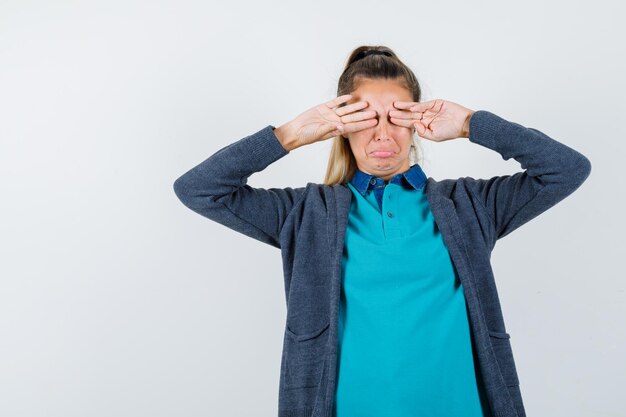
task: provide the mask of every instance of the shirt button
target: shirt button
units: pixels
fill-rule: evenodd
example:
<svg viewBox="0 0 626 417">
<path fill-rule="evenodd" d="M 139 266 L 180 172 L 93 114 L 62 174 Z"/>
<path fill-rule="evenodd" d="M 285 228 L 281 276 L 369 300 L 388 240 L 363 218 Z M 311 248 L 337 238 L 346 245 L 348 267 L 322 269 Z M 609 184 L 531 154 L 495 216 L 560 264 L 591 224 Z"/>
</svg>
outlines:
<svg viewBox="0 0 626 417">
<path fill-rule="evenodd" d="M 387 212 L 388 217 L 392 217 L 395 215 L 390 211 Z"/>
<path fill-rule="evenodd" d="M 370 182 L 372 185 L 376 184 L 376 179 L 372 178 L 370 181 Z"/>
</svg>

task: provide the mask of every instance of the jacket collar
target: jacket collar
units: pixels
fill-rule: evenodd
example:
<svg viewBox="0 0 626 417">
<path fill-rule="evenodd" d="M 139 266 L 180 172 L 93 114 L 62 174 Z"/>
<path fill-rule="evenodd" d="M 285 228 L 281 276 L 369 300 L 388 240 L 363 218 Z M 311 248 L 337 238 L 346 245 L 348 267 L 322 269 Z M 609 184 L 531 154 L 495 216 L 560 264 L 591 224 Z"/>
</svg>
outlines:
<svg viewBox="0 0 626 417">
<path fill-rule="evenodd" d="M 390 179 L 388 183 L 393 183 L 401 185 L 405 184 L 419 191 L 424 186 L 427 178 L 419 164 L 416 163 L 403 173 L 399 173 Z M 365 196 L 368 190 L 376 187 L 377 186 L 384 186 L 384 180 L 371 174 L 362 171 L 357 168 L 350 181 L 351 184 L 364 196 Z"/>
</svg>

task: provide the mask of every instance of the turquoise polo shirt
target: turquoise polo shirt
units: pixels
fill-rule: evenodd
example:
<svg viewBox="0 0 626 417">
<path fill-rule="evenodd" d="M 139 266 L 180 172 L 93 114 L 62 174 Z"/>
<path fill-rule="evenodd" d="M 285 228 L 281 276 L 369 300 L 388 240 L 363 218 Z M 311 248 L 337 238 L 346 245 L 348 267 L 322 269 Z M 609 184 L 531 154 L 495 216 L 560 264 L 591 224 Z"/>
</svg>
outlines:
<svg viewBox="0 0 626 417">
<path fill-rule="evenodd" d="M 336 417 L 485 417 L 490 415 L 479 377 L 478 364 L 473 347 L 463 288 L 423 191 L 426 177 L 419 164 L 414 164 L 410 169 L 395 176 L 386 184 L 382 179 L 358 170 L 347 184 L 353 194 L 344 243 L 342 262 L 342 286 L 340 296 L 336 404 Z"/>
</svg>

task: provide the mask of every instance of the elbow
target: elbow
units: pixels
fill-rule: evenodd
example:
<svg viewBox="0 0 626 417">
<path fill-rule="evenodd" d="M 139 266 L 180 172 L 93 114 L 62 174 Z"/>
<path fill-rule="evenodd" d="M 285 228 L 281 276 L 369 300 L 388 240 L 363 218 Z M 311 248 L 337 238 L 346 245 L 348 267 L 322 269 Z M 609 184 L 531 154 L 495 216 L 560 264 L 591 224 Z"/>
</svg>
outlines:
<svg viewBox="0 0 626 417">
<path fill-rule="evenodd" d="M 210 218 L 212 217 L 211 213 L 216 209 L 222 208 L 223 204 L 217 201 L 218 197 L 216 193 L 211 193 L 206 190 L 195 187 L 193 183 L 185 180 L 184 176 L 177 179 L 173 184 L 173 188 L 174 192 L 183 205 L 192 210 L 200 213 Z"/>
<path fill-rule="evenodd" d="M 177 197 L 185 206 L 189 206 L 193 197 L 188 188 L 183 181 L 183 177 L 178 177 L 173 184 L 173 188 L 174 192 Z"/>
<path fill-rule="evenodd" d="M 562 177 L 560 189 L 560 193 L 562 193 L 566 196 L 572 193 L 580 187 L 586 180 L 589 176 L 591 171 L 591 163 L 589 159 L 580 153 L 577 153 L 576 158 L 572 159 L 571 163 L 567 165 L 567 167 L 562 173 Z"/>
<path fill-rule="evenodd" d="M 584 183 L 589 176 L 592 168 L 590 160 L 580 153 L 577 160 L 572 169 L 571 178 L 575 184 L 577 188 Z"/>
</svg>

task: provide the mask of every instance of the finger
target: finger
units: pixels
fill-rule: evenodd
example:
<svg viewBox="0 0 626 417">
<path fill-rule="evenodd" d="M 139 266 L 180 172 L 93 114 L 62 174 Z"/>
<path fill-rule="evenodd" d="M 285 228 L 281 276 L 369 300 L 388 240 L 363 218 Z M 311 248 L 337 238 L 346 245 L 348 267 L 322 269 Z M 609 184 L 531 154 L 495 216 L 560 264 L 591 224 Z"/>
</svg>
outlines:
<svg viewBox="0 0 626 417">
<path fill-rule="evenodd" d="M 344 133 L 352 133 L 369 128 L 373 127 L 377 125 L 378 121 L 377 119 L 370 119 L 366 120 L 350 123 L 344 125 Z"/>
<path fill-rule="evenodd" d="M 437 102 L 441 102 L 441 100 L 435 99 L 436 100 L 431 100 L 423 102 L 401 101 L 397 101 L 393 103 L 396 108 L 401 109 L 408 110 L 416 112 L 423 112 L 430 109 L 434 108 L 436 106 Z"/>
<path fill-rule="evenodd" d="M 390 110 L 388 115 L 392 118 L 401 119 L 417 120 L 421 120 L 423 116 L 422 113 L 409 111 L 394 110 Z"/>
<path fill-rule="evenodd" d="M 325 103 L 326 107 L 333 108 L 339 106 L 339 105 L 348 101 L 352 98 L 352 94 L 346 94 L 337 97 Z"/>
<path fill-rule="evenodd" d="M 351 113 L 340 117 L 341 123 L 350 123 L 365 120 L 374 118 L 377 116 L 377 112 L 373 110 L 358 112 Z"/>
<path fill-rule="evenodd" d="M 354 103 L 344 106 L 335 109 L 336 114 L 340 115 L 338 116 L 343 116 L 349 113 L 351 113 L 362 109 L 370 105 L 367 101 L 359 101 Z"/>
<path fill-rule="evenodd" d="M 413 119 L 405 119 L 395 118 L 391 117 L 390 119 L 393 124 L 400 126 L 409 128 L 413 128 L 414 126 L 415 120 Z"/>
<path fill-rule="evenodd" d="M 431 135 L 427 134 L 427 129 L 423 124 L 419 122 L 415 122 L 414 125 L 419 136 L 427 138 L 431 137 L 429 136 Z"/>
<path fill-rule="evenodd" d="M 327 139 L 333 136 L 338 136 L 342 133 L 344 128 L 342 127 L 344 126 L 339 123 L 330 123 L 332 124 L 328 124 L 324 125 L 320 134 L 323 140 Z"/>
<path fill-rule="evenodd" d="M 394 107 L 395 107 L 399 109 L 404 109 L 408 110 L 409 109 L 413 106 L 420 103 L 410 101 L 396 101 L 393 103 Z"/>
<path fill-rule="evenodd" d="M 440 107 L 439 108 L 443 105 L 443 101 L 441 100 L 435 99 L 437 100 L 433 100 L 417 103 L 413 103 L 415 104 L 408 109 L 414 112 L 421 112 L 421 113 L 425 112 L 429 110 L 436 111 L 438 111 L 437 107 Z"/>
</svg>

